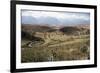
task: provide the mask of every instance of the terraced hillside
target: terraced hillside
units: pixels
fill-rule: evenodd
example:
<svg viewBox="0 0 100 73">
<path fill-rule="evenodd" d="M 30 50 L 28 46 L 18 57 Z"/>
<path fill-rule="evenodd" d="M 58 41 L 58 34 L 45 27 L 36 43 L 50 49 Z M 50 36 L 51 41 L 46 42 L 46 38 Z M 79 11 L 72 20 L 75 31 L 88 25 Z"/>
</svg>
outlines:
<svg viewBox="0 0 100 73">
<path fill-rule="evenodd" d="M 77 60 L 85 60 L 90 59 L 90 54 L 89 56 L 90 48 L 90 32 L 89 25 L 84 27 L 78 26 L 65 26 L 60 28 L 52 27 L 54 28 L 47 26 L 31 25 L 22 25 L 22 34 L 21 39 L 22 37 L 21 44 L 21 62 L 38 62 L 55 61 L 60 61 Z"/>
</svg>

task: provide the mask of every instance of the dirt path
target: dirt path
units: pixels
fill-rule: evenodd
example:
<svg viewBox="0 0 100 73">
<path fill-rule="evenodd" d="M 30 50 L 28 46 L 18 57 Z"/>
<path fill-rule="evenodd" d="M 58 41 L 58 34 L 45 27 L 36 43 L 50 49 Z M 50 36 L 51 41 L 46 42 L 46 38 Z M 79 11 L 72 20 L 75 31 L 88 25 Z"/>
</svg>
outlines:
<svg viewBox="0 0 100 73">
<path fill-rule="evenodd" d="M 73 41 L 68 41 L 67 43 L 67 41 L 62 43 L 56 44 L 54 44 L 47 47 L 50 47 L 61 46 L 65 45 L 70 44 L 81 42 L 89 39 L 78 39 Z"/>
</svg>

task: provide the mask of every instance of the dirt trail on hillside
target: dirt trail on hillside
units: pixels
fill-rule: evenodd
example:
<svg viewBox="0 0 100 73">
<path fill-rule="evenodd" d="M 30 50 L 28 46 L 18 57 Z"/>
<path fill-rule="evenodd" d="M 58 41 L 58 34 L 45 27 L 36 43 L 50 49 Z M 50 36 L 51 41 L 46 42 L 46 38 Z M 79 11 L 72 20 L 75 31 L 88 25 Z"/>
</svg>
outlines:
<svg viewBox="0 0 100 73">
<path fill-rule="evenodd" d="M 73 41 L 68 41 L 67 43 L 67 41 L 62 43 L 56 44 L 54 44 L 47 47 L 52 47 L 61 46 L 69 44 L 78 43 L 84 41 L 84 42 L 89 39 L 78 39 Z"/>
</svg>

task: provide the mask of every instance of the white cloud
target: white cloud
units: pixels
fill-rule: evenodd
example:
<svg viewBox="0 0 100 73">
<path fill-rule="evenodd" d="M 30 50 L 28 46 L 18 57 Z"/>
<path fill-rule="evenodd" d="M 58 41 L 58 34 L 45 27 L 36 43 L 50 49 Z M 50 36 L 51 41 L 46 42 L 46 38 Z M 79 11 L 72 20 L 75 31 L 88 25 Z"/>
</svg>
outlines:
<svg viewBox="0 0 100 73">
<path fill-rule="evenodd" d="M 32 16 L 37 18 L 40 17 L 50 17 L 48 16 L 53 17 L 54 17 L 58 19 L 78 19 L 89 20 L 89 16 L 88 18 L 83 12 L 83 14 L 81 13 L 75 13 L 65 12 L 67 13 L 63 12 L 62 13 L 60 12 L 53 12 L 39 11 L 22 11 L 22 16 Z"/>
<path fill-rule="evenodd" d="M 30 16 L 36 18 L 36 19 L 46 17 L 52 17 L 57 19 L 61 22 L 65 22 L 65 20 L 70 21 L 72 24 L 72 22 L 76 22 L 80 20 L 83 21 L 88 21 L 89 23 L 90 17 L 89 13 L 83 13 L 69 12 L 55 12 L 51 11 L 53 12 L 45 11 L 27 11 L 23 10 L 22 12 L 22 16 Z"/>
<path fill-rule="evenodd" d="M 27 16 L 40 17 L 47 17 L 47 16 L 59 18 L 62 18 L 66 15 L 61 13 L 55 12 L 50 12 L 38 11 L 22 11 L 22 16 Z"/>
</svg>

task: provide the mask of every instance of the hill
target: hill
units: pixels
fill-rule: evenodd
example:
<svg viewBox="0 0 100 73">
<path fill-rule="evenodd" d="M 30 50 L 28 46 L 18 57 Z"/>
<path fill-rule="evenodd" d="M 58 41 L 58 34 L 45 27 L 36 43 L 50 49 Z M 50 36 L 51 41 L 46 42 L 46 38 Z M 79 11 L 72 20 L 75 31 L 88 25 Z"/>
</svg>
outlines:
<svg viewBox="0 0 100 73">
<path fill-rule="evenodd" d="M 35 25 L 36 24 L 32 25 L 24 24 L 26 25 L 22 25 L 21 36 L 22 34 L 21 45 L 21 62 L 38 62 L 55 61 L 60 61 L 77 60 L 86 60 L 90 59 L 90 31 L 89 26 L 82 26 L 84 25 L 76 26 L 68 26 L 58 27 L 54 26 L 54 27 L 47 26 Z"/>
<path fill-rule="evenodd" d="M 62 28 L 59 30 L 65 34 L 69 35 L 73 35 L 84 34 L 89 34 L 90 33 L 90 29 L 88 27 L 82 26 L 84 27 L 80 26 L 67 26 Z"/>
<path fill-rule="evenodd" d="M 32 25 L 27 24 L 23 25 L 22 26 L 22 30 L 32 32 L 30 31 L 37 32 L 47 32 L 53 30 L 51 27 L 47 26 L 36 25 Z"/>
</svg>

